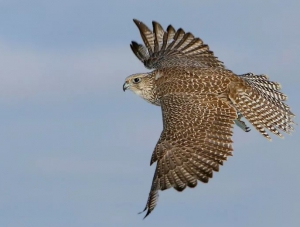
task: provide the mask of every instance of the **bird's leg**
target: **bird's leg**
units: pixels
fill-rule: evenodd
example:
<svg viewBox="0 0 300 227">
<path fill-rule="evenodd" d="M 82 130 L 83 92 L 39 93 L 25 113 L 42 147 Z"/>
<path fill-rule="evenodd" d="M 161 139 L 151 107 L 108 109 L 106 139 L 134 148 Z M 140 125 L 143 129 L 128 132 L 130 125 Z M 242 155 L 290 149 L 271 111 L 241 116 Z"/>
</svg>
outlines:
<svg viewBox="0 0 300 227">
<path fill-rule="evenodd" d="M 238 113 L 238 118 L 235 120 L 234 121 L 236 125 L 240 127 L 243 131 L 248 132 L 251 130 L 246 124 L 245 122 L 240 119 L 244 116 L 240 113 Z"/>
</svg>

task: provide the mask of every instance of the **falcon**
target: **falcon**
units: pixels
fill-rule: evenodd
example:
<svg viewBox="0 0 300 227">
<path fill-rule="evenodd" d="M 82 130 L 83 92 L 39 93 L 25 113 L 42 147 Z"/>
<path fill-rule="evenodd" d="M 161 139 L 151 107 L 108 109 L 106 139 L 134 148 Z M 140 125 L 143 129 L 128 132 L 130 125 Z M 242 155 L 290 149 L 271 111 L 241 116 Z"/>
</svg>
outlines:
<svg viewBox="0 0 300 227">
<path fill-rule="evenodd" d="M 285 103 L 287 96 L 280 91 L 281 87 L 279 83 L 270 81 L 268 76 L 249 73 L 241 75 L 237 75 L 230 70 L 226 69 L 224 65 L 201 39 L 196 37 L 191 33 L 180 28 L 176 30 L 170 24 L 165 31 L 158 22 L 153 21 L 153 32 L 143 22 L 133 19 L 139 30 L 144 44 L 140 44 L 134 41 L 130 45 L 133 52 L 136 56 L 152 72 L 134 74 L 126 78 L 123 90 L 130 90 L 150 103 L 161 107 L 163 122 L 163 130 L 152 154 L 150 164 L 157 163 L 149 195 L 145 209 L 146 213 L 145 218 L 152 212 L 157 203 L 159 190 L 165 190 L 172 187 L 178 191 L 182 191 L 187 187 L 196 187 L 198 181 L 206 183 L 213 177 L 213 171 L 219 171 L 219 167 L 233 153 L 232 142 L 233 127 L 236 123 L 243 131 L 248 132 L 250 128 L 241 120 L 242 116 L 267 139 L 271 140 L 268 131 L 282 138 L 282 132 L 289 134 L 293 131 L 293 119 L 295 115 L 291 112 L 290 107 Z"/>
</svg>

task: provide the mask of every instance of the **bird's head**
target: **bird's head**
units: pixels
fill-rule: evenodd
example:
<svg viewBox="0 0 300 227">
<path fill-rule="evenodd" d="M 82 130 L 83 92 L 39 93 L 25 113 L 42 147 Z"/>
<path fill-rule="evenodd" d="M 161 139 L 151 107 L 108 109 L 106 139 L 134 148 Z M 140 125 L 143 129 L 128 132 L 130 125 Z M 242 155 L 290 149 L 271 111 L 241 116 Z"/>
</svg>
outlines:
<svg viewBox="0 0 300 227">
<path fill-rule="evenodd" d="M 151 73 L 140 73 L 138 74 L 134 74 L 126 78 L 125 82 L 123 85 L 123 89 L 124 91 L 129 90 L 133 91 L 136 94 L 150 102 L 152 102 L 154 90 L 154 79 Z"/>
<path fill-rule="evenodd" d="M 150 76 L 149 73 L 140 73 L 138 74 L 134 74 L 127 77 L 123 86 L 123 91 L 130 90 L 139 95 L 145 90 L 148 90 L 150 86 L 152 89 L 152 81 Z"/>
</svg>

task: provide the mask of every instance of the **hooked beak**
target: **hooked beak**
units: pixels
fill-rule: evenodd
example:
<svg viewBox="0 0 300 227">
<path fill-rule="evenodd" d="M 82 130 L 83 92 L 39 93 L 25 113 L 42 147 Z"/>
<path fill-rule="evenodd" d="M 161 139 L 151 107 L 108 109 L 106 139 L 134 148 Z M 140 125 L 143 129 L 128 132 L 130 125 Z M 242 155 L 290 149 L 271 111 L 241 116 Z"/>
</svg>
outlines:
<svg viewBox="0 0 300 227">
<path fill-rule="evenodd" d="M 125 92 L 130 86 L 126 81 L 123 85 L 123 91 Z"/>
</svg>

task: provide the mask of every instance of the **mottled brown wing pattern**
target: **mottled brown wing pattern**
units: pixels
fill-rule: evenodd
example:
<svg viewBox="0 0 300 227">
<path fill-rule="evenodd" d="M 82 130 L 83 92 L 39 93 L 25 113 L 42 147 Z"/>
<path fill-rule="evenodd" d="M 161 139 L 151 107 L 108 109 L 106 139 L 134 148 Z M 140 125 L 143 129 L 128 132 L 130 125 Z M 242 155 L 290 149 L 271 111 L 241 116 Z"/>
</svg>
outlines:
<svg viewBox="0 0 300 227">
<path fill-rule="evenodd" d="M 199 38 L 195 38 L 194 35 L 189 32 L 186 33 L 183 29 L 180 28 L 176 31 L 170 24 L 165 32 L 161 25 L 154 21 L 152 22 L 153 26 L 153 32 L 143 23 L 135 19 L 133 19 L 139 30 L 145 46 L 133 41 L 130 46 L 133 52 L 139 60 L 141 60 L 148 69 L 156 69 L 167 68 L 175 66 L 182 66 L 186 67 L 190 66 L 195 67 L 219 67 L 224 68 L 223 62 L 219 61 L 212 51 L 210 51 L 209 46 L 203 43 L 203 41 Z"/>
<path fill-rule="evenodd" d="M 161 97 L 167 94 L 180 93 L 186 93 L 198 95 L 201 94 L 219 94 L 224 93 L 225 95 L 228 91 L 228 87 L 231 82 L 238 79 L 231 71 L 223 69 L 217 68 L 191 68 L 175 67 L 171 68 L 156 70 L 153 72 L 153 76 L 157 78 L 155 82 L 156 87 L 155 89 L 157 94 Z"/>
<path fill-rule="evenodd" d="M 164 96 L 161 100 L 161 104 L 163 116 L 163 122 L 164 128 L 159 140 L 154 150 L 151 160 L 151 164 L 157 161 L 157 165 L 147 203 L 144 211 L 148 210 L 145 217 L 149 215 L 156 205 L 158 196 L 158 190 L 164 190 L 173 187 L 180 192 L 187 187 L 195 187 L 198 181 L 207 182 L 213 175 L 213 171 L 218 171 L 220 166 L 227 157 L 232 155 L 232 131 L 234 120 L 237 116 L 235 108 L 224 102 L 212 94 L 195 96 L 195 95 L 172 94 Z"/>
</svg>

